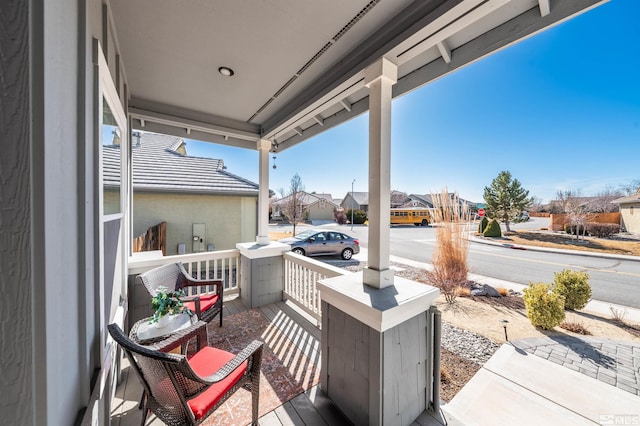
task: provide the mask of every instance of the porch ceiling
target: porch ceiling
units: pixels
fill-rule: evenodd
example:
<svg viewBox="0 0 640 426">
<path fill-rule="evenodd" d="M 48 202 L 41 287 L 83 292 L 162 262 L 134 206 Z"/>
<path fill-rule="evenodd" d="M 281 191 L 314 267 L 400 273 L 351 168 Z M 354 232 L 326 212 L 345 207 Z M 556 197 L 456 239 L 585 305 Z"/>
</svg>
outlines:
<svg viewBox="0 0 640 426">
<path fill-rule="evenodd" d="M 467 64 L 601 3 L 607 0 L 334 0 L 312 1 L 288 0 L 237 1 L 193 0 L 111 0 L 111 12 L 130 93 L 129 111 L 134 119 L 134 126 L 153 131 L 255 149 L 257 139 L 262 137 L 270 140 L 282 150 L 366 111 L 368 107 L 367 91 L 363 83 L 363 69 L 382 55 L 399 64 L 399 81 L 394 87 L 394 97 L 408 92 Z M 235 70 L 233 77 L 223 77 L 217 70 L 224 66 Z"/>
</svg>

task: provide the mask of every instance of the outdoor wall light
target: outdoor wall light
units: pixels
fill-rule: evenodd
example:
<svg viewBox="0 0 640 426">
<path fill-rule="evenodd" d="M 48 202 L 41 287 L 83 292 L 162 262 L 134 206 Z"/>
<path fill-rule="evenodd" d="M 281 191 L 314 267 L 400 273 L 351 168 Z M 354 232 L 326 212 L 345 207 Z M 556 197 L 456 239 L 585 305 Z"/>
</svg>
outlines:
<svg viewBox="0 0 640 426">
<path fill-rule="evenodd" d="M 226 67 L 222 66 L 224 67 L 219 67 L 218 70 L 221 75 L 229 77 L 234 75 L 235 74 L 233 70 L 230 68 Z"/>
<path fill-rule="evenodd" d="M 508 320 L 504 319 L 500 320 L 504 329 L 505 336 L 505 340 L 508 341 L 509 341 L 507 333 L 507 326 L 509 322 Z"/>
</svg>

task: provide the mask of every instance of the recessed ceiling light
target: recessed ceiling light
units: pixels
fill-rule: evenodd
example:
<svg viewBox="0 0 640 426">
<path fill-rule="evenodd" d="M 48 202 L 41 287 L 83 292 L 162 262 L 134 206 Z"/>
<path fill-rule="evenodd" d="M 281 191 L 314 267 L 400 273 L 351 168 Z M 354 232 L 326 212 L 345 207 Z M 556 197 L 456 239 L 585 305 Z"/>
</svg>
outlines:
<svg viewBox="0 0 640 426">
<path fill-rule="evenodd" d="M 234 75 L 234 71 L 230 68 L 226 67 L 219 67 L 218 70 L 221 75 L 230 77 Z"/>
</svg>

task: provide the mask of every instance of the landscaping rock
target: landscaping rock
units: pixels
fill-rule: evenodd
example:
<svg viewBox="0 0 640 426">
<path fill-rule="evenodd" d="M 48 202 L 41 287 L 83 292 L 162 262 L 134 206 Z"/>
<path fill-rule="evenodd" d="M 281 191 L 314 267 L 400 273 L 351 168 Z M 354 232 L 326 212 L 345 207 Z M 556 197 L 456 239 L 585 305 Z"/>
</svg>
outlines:
<svg viewBox="0 0 640 426">
<path fill-rule="evenodd" d="M 501 294 L 494 288 L 486 284 L 482 285 L 476 284 L 471 289 L 471 296 L 482 296 L 497 297 L 501 297 Z"/>
</svg>

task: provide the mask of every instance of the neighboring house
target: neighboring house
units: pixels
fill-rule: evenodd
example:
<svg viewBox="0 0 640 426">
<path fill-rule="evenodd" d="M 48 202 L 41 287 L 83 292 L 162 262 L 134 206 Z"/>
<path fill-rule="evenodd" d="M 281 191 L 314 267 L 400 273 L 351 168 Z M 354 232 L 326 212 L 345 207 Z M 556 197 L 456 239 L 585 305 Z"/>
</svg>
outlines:
<svg viewBox="0 0 640 426">
<path fill-rule="evenodd" d="M 399 207 L 406 208 L 411 207 L 434 208 L 433 198 L 431 194 L 420 195 L 416 194 L 412 194 L 408 195 L 408 201 Z M 458 198 L 459 203 L 461 207 L 466 206 L 467 209 L 471 211 L 475 211 L 476 203 L 471 201 L 460 198 Z M 450 200 L 454 198 L 455 193 L 449 193 Z"/>
<path fill-rule="evenodd" d="M 410 194 L 407 201 L 399 207 L 406 208 L 410 207 L 433 208 L 434 206 L 431 197 L 429 194 L 426 195 Z"/>
<path fill-rule="evenodd" d="M 368 213 L 369 197 L 369 192 L 348 192 L 342 200 L 340 205 L 345 211 L 352 208 L 361 210 Z"/>
<path fill-rule="evenodd" d="M 621 228 L 628 232 L 635 234 L 640 234 L 640 187 L 634 195 L 619 198 L 611 201 L 619 205 L 621 216 Z"/>
<path fill-rule="evenodd" d="M 213 250 L 234 249 L 237 243 L 252 240 L 257 232 L 257 209 L 258 185 L 250 181 L 230 173 L 226 170 L 223 160 L 188 156 L 186 143 L 182 138 L 152 133 L 134 131 L 132 139 L 133 197 L 133 238 L 139 236 L 149 228 L 161 222 L 166 222 L 166 255 L 178 255 L 183 243 L 185 253 Z M 108 190 L 119 182 L 118 164 L 119 148 L 117 144 L 104 146 L 105 212 L 118 209 L 111 207 L 118 204 L 118 193 Z"/>
<path fill-rule="evenodd" d="M 302 191 L 297 194 L 300 207 L 303 212 L 303 216 L 305 220 L 314 221 L 331 221 L 335 220 L 334 213 L 340 206 L 334 202 L 331 194 L 313 194 Z M 272 202 L 271 205 L 273 213 L 273 219 L 283 218 L 283 214 L 284 206 L 288 204 L 291 200 L 292 195 L 288 196 Z"/>
</svg>

